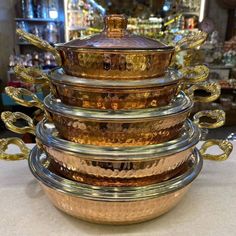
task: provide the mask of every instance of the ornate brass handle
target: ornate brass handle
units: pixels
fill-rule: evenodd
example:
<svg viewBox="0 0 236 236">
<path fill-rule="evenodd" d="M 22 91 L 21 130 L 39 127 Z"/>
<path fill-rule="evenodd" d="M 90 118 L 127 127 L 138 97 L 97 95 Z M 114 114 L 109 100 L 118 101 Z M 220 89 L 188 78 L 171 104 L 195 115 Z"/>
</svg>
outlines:
<svg viewBox="0 0 236 236">
<path fill-rule="evenodd" d="M 23 160 L 27 159 L 30 151 L 26 146 L 22 140 L 18 138 L 8 138 L 6 139 L 0 139 L 0 159 L 3 160 L 8 160 L 12 161 L 19 160 Z M 9 145 L 16 145 L 20 150 L 20 152 L 15 154 L 10 154 L 6 153 L 7 148 L 8 150 Z"/>
<path fill-rule="evenodd" d="M 191 84 L 193 84 L 206 81 L 209 75 L 209 68 L 203 65 L 197 65 L 199 66 L 191 67 L 185 67 L 180 70 L 180 71 L 183 75 L 184 81 L 184 83 Z"/>
<path fill-rule="evenodd" d="M 176 53 L 184 50 L 189 49 L 195 48 L 203 44 L 206 40 L 208 35 L 204 32 L 200 31 L 193 35 L 187 36 L 182 39 L 181 40 L 177 42 L 175 49 Z"/>
<path fill-rule="evenodd" d="M 195 124 L 196 123 L 200 128 L 204 128 L 211 129 L 218 128 L 224 125 L 225 123 L 225 112 L 222 110 L 208 110 L 204 111 L 201 111 L 195 114 L 193 118 Z M 216 121 L 212 123 L 202 121 L 202 122 L 199 120 L 205 117 L 210 118 Z"/>
<path fill-rule="evenodd" d="M 38 98 L 35 94 L 26 89 L 23 88 L 7 87 L 6 86 L 5 91 L 16 103 L 17 103 L 23 106 L 30 107 L 37 107 L 41 109 L 42 110 L 44 110 L 44 108 L 43 104 Z M 32 100 L 28 100 L 25 98 L 30 97 L 31 99 Z"/>
<path fill-rule="evenodd" d="M 4 122 L 6 127 L 13 132 L 17 133 L 22 134 L 28 133 L 35 134 L 35 127 L 33 123 L 33 120 L 28 116 L 20 112 L 16 112 L 14 113 L 7 111 L 6 112 L 2 112 L 1 117 L 2 121 Z M 14 124 L 18 119 L 22 119 L 26 121 L 28 125 L 29 126 L 22 127 L 18 127 L 15 125 Z"/>
<path fill-rule="evenodd" d="M 227 160 L 230 155 L 233 149 L 233 145 L 228 141 L 224 140 L 217 140 L 211 139 L 203 143 L 202 148 L 201 146 L 200 150 L 199 150 L 203 158 L 207 160 L 222 161 Z M 214 147 L 212 146 L 218 146 L 223 152 L 223 154 L 213 155 L 215 154 L 207 154 L 206 152 L 210 147 Z"/>
<path fill-rule="evenodd" d="M 37 68 L 32 67 L 26 68 L 23 66 L 18 65 L 14 67 L 14 71 L 18 77 L 19 77 L 24 81 L 28 83 L 35 84 L 49 84 L 49 80 L 48 76 L 39 69 Z"/>
<path fill-rule="evenodd" d="M 18 35 L 19 35 L 27 41 L 31 43 L 37 47 L 52 53 L 55 57 L 56 63 L 57 61 L 58 66 L 61 66 L 62 64 L 61 58 L 59 52 L 47 42 L 36 36 L 32 34 L 26 32 L 20 29 L 17 29 L 16 31 Z"/>
<path fill-rule="evenodd" d="M 195 102 L 207 103 L 212 102 L 216 100 L 220 97 L 221 91 L 221 86 L 217 83 L 200 83 L 202 84 L 197 84 L 193 85 L 189 88 L 185 90 L 185 93 Z M 211 94 L 208 96 L 197 96 L 193 93 L 198 90 L 201 90 Z"/>
</svg>

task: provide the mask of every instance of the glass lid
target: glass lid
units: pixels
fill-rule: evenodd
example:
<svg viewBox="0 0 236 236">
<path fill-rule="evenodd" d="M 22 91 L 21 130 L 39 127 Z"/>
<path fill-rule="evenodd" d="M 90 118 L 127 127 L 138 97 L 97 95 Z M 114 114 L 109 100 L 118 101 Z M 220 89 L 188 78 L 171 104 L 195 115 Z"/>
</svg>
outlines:
<svg viewBox="0 0 236 236">
<path fill-rule="evenodd" d="M 104 18 L 104 25 L 105 23 L 104 30 L 99 34 L 94 35 L 81 39 L 76 39 L 64 44 L 58 44 L 57 47 L 60 48 L 62 47 L 65 48 L 102 49 L 115 49 L 122 50 L 120 49 L 145 50 L 149 49 L 152 50 L 174 50 L 174 47 L 165 45 L 165 44 L 147 37 L 140 36 L 132 34 L 127 30 L 127 26 L 128 20 L 124 15 L 109 15 Z"/>
</svg>

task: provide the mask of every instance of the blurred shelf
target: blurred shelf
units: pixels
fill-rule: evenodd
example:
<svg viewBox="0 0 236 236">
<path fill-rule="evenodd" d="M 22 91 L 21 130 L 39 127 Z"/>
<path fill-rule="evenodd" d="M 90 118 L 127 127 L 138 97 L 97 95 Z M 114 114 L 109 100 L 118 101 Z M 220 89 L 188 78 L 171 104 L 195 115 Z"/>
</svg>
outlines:
<svg viewBox="0 0 236 236">
<path fill-rule="evenodd" d="M 60 20 L 47 18 L 48 19 L 44 18 L 15 18 L 15 21 L 21 21 L 36 22 L 61 22 Z"/>
<path fill-rule="evenodd" d="M 67 13 L 81 13 L 81 10 L 67 10 Z"/>
<path fill-rule="evenodd" d="M 199 16 L 199 12 L 193 12 L 195 11 L 191 12 L 192 11 L 188 12 L 182 12 L 183 15 L 194 15 Z"/>
<path fill-rule="evenodd" d="M 82 31 L 88 29 L 88 27 L 75 26 L 73 27 L 68 27 L 67 30 L 72 31 L 79 30 L 77 31 Z"/>
</svg>

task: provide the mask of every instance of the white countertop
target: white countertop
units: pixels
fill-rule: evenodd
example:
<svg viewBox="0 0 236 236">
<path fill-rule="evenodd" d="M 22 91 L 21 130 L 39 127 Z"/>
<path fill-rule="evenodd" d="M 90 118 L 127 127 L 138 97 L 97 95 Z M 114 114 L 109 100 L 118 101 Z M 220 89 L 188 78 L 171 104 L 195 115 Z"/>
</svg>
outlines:
<svg viewBox="0 0 236 236">
<path fill-rule="evenodd" d="M 220 162 L 204 161 L 204 166 L 200 175 L 195 181 L 190 190 L 178 206 L 168 213 L 154 220 L 144 223 L 127 226 L 108 226 L 92 224 L 84 222 L 69 216 L 59 211 L 51 204 L 30 172 L 27 165 L 27 161 L 18 161 L 14 162 L 0 161 L 0 236 L 67 236 L 104 235 L 147 236 L 155 235 L 162 236 L 191 236 L 236 236 L 236 160 L 235 158 L 236 150 L 234 150 L 230 158 L 224 162 Z M 236 147 L 236 141 L 233 146 Z"/>
</svg>

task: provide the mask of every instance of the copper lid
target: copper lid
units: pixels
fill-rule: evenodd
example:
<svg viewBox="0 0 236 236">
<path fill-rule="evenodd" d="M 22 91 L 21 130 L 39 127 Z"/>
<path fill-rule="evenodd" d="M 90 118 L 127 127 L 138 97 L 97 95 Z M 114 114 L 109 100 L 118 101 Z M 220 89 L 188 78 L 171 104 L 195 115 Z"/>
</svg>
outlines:
<svg viewBox="0 0 236 236">
<path fill-rule="evenodd" d="M 127 27 L 128 19 L 123 15 L 109 15 L 104 18 L 104 22 L 105 26 L 102 33 L 87 37 L 83 39 L 76 39 L 64 44 L 57 45 L 57 47 L 62 47 L 92 49 L 119 49 L 146 50 L 148 49 L 153 50 L 157 49 L 161 50 L 165 50 L 169 49 L 173 50 L 173 47 L 170 47 L 158 41 L 145 37 L 132 34 L 127 31 Z"/>
</svg>

